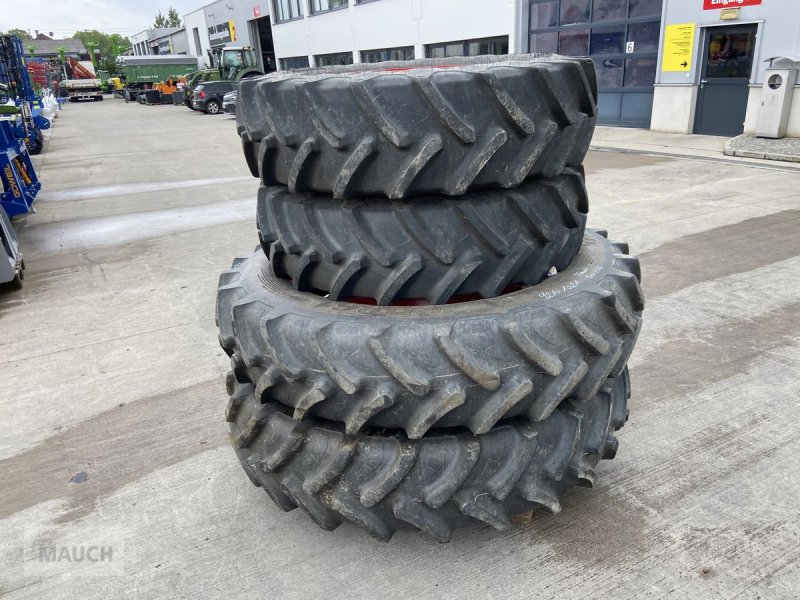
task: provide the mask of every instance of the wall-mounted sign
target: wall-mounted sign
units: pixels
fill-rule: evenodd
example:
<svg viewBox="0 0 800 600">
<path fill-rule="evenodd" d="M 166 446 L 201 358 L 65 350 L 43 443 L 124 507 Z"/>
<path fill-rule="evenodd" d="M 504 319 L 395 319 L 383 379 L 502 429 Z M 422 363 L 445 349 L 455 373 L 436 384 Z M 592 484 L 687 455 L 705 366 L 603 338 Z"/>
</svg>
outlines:
<svg viewBox="0 0 800 600">
<path fill-rule="evenodd" d="M 679 24 L 669 25 L 665 28 L 664 45 L 662 60 L 662 71 L 667 72 L 689 72 L 691 69 L 694 45 L 695 29 L 695 23 L 687 23 L 685 24 Z"/>
<path fill-rule="evenodd" d="M 260 5 L 255 5 L 253 8 L 253 14 L 255 18 L 261 17 L 261 10 Z"/>
<path fill-rule="evenodd" d="M 762 5 L 762 0 L 704 0 L 704 10 L 713 10 L 734 7 Z"/>
<path fill-rule="evenodd" d="M 720 11 L 719 19 L 725 21 L 736 20 L 739 18 L 740 10 L 739 8 L 728 8 Z"/>
<path fill-rule="evenodd" d="M 236 32 L 233 20 L 208 27 L 208 33 L 210 42 L 212 47 L 216 46 L 220 46 L 236 40 Z"/>
<path fill-rule="evenodd" d="M 631 41 L 626 43 L 626 50 L 625 50 L 627 54 L 631 54 L 634 52 L 635 48 L 635 42 Z"/>
</svg>

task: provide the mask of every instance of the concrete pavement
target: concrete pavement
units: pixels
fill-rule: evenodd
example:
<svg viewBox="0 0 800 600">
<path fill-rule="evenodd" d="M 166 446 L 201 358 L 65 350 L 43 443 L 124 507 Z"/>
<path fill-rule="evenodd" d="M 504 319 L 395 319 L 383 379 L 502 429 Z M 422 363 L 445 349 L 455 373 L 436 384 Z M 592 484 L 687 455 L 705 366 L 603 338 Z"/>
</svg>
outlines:
<svg viewBox="0 0 800 600">
<path fill-rule="evenodd" d="M 800 383 L 800 169 L 765 169 L 762 161 L 710 157 L 712 140 L 672 139 L 670 151 L 626 130 L 600 131 L 586 164 L 591 206 L 590 226 L 608 228 L 611 239 L 625 239 L 642 259 L 646 300 L 645 325 L 631 363 L 633 396 L 617 459 L 600 463 L 596 488 L 575 490 L 563 503 L 563 511 L 501 533 L 484 526 L 458 532 L 447 546 L 407 531 L 383 545 L 347 523 L 331 534 L 320 530 L 302 512 L 283 513 L 246 478 L 229 446 L 224 418 L 226 357 L 217 344 L 213 313 L 217 274 L 257 243 L 254 216 L 255 180 L 248 176 L 232 120 L 169 106 L 150 107 L 109 101 L 69 106 L 59 118 L 40 166 L 44 188 L 36 209 L 19 227 L 28 265 L 24 291 L 0 296 L 0 596 L 12 598 L 268 597 L 272 598 L 389 597 L 486 598 L 796 598 L 800 587 L 800 418 L 796 415 Z M 62 543 L 104 541 L 116 550 L 115 571 L 84 572 L 60 564 L 44 574 L 32 570 L 34 543 L 50 536 Z"/>
</svg>

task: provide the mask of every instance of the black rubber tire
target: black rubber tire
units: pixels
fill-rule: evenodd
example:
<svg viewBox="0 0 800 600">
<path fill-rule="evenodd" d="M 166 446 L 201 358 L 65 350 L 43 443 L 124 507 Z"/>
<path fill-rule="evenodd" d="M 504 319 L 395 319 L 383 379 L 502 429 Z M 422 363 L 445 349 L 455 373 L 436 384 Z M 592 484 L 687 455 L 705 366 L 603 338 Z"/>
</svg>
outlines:
<svg viewBox="0 0 800 600">
<path fill-rule="evenodd" d="M 20 270 L 8 284 L 9 289 L 16 290 L 22 290 L 23 286 L 24 275 Z"/>
<path fill-rule="evenodd" d="M 206 114 L 211 114 L 215 115 L 220 113 L 221 105 L 217 101 L 213 100 L 206 101 L 205 110 Z"/>
<path fill-rule="evenodd" d="M 595 128 L 597 89 L 593 63 L 590 59 L 528 56 L 448 58 L 446 62 L 425 60 L 275 74 L 241 81 L 237 125 L 250 171 L 266 185 L 287 185 L 292 192 L 317 191 L 331 194 L 336 198 L 375 194 L 395 199 L 426 193 L 460 195 L 473 187 L 516 187 L 528 176 L 550 177 L 560 174 L 565 167 L 581 165 Z"/>
<path fill-rule="evenodd" d="M 404 430 L 410 438 L 421 438 L 429 428 L 465 426 L 477 434 L 485 433 L 502 418 L 524 415 L 536 421 L 547 418 L 564 399 L 589 400 L 607 377 L 621 374 L 640 329 L 643 303 L 637 259 L 627 256 L 627 245 L 611 243 L 599 235 L 587 231 L 581 249 L 569 267 L 536 286 L 490 299 L 434 306 L 382 307 L 334 301 L 292 289 L 288 282 L 270 275 L 266 257 L 260 249 L 248 258 L 235 260 L 233 268 L 220 276 L 216 313 L 221 345 L 233 359 L 240 380 L 254 380 L 260 400 L 268 396 L 294 409 L 294 418 L 301 419 L 307 413 L 346 424 L 347 432 L 357 432 L 365 425 Z"/>
<path fill-rule="evenodd" d="M 25 140 L 27 150 L 30 155 L 37 155 L 42 152 L 44 145 L 44 136 L 40 129 L 37 128 L 33 130 L 33 134 Z"/>
<path fill-rule="evenodd" d="M 379 539 L 387 542 L 398 529 L 419 529 L 441 542 L 449 542 L 453 528 L 484 523 L 501 530 L 511 527 L 511 517 L 543 507 L 554 513 L 560 511 L 559 497 L 576 485 L 592 486 L 595 481 L 595 469 L 601 458 L 614 458 L 619 443 L 613 434 L 627 420 L 627 401 L 631 393 L 627 369 L 618 378 L 606 380 L 594 397 L 577 407 L 566 401 L 544 421 L 532 422 L 520 418 L 505 421 L 479 437 L 466 432 L 435 431 L 419 440 L 410 440 L 401 434 L 382 431 L 353 435 L 345 433 L 339 425 L 317 419 L 300 423 L 284 413 L 279 402 L 257 402 L 254 383 L 237 380 L 232 371 L 227 377 L 230 399 L 226 413 L 236 454 L 252 482 L 263 489 L 282 510 L 288 511 L 300 506 L 322 529 L 333 530 L 343 521 L 350 521 Z"/>
<path fill-rule="evenodd" d="M 399 299 L 419 298 L 440 305 L 455 295 L 478 294 L 485 298 L 497 296 L 510 285 L 535 285 L 542 281 L 553 266 L 562 271 L 569 264 L 583 239 L 588 201 L 581 173 L 571 170 L 556 178 L 528 182 L 512 190 L 476 190 L 456 199 L 438 195 L 405 200 L 388 201 L 384 199 L 335 200 L 319 194 L 292 194 L 284 187 L 263 187 L 259 190 L 257 216 L 260 240 L 275 275 L 291 281 L 296 290 L 323 292 L 335 300 L 357 297 L 372 298 L 381 306 Z"/>
</svg>

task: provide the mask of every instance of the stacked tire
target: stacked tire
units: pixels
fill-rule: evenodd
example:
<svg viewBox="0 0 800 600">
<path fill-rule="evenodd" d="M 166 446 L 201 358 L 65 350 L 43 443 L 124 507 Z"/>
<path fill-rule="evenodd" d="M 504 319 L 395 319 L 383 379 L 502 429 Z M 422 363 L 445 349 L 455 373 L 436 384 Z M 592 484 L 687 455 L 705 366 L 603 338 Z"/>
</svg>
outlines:
<svg viewBox="0 0 800 600">
<path fill-rule="evenodd" d="M 618 446 L 614 434 L 626 421 L 630 386 L 626 364 L 640 330 L 643 305 L 639 265 L 624 243 L 608 242 L 605 232 L 586 230 L 588 206 L 582 165 L 596 122 L 596 81 L 591 60 L 560 57 L 508 56 L 409 62 L 280 73 L 241 82 L 236 123 L 247 162 L 260 183 L 257 216 L 260 246 L 221 275 L 216 303 L 220 343 L 230 357 L 227 416 L 233 445 L 246 474 L 285 511 L 300 507 L 321 527 L 330 531 L 346 520 L 387 541 L 398 529 L 418 529 L 445 543 L 455 527 L 478 523 L 506 529 L 514 516 L 542 508 L 558 513 L 560 496 L 576 485 L 592 486 L 598 461 L 614 457 Z"/>
</svg>

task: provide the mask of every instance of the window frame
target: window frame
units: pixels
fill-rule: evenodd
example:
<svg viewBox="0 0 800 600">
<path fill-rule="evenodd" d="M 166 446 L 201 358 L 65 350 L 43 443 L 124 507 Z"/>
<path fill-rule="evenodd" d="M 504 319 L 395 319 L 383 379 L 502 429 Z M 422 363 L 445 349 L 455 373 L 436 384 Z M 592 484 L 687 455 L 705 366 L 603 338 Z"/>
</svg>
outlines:
<svg viewBox="0 0 800 600">
<path fill-rule="evenodd" d="M 343 51 L 339 52 L 334 52 L 316 55 L 314 55 L 314 67 L 343 66 L 350 65 L 355 63 L 352 51 Z M 322 57 L 341 56 L 345 55 L 350 55 L 350 62 L 341 64 L 335 63 L 332 65 L 320 65 L 318 61 Z"/>
<path fill-rule="evenodd" d="M 304 5 L 306 4 L 305 0 L 286 0 L 289 6 L 293 5 L 297 7 L 298 15 L 294 16 L 280 18 L 278 17 L 283 15 L 282 10 L 277 10 L 282 0 L 271 0 L 271 6 L 273 18 L 273 24 L 279 24 L 298 20 L 304 18 Z"/>
<path fill-rule="evenodd" d="M 337 11 L 349 8 L 350 4 L 350 0 L 343 0 L 344 3 L 334 8 L 330 8 L 330 3 L 335 0 L 307 0 L 308 4 L 308 14 L 310 17 Z M 313 8 L 315 2 L 328 2 L 329 8 L 316 11 Z"/>
<path fill-rule="evenodd" d="M 459 56 L 465 57 L 474 56 L 485 56 L 480 54 L 476 55 L 472 55 L 468 54 L 469 45 L 473 43 L 492 42 L 505 42 L 507 48 L 506 55 L 510 46 L 510 39 L 508 35 L 503 35 L 499 36 L 494 36 L 461 40 L 455 40 L 433 43 L 424 45 L 425 58 L 451 58 L 456 56 L 432 57 L 431 52 L 438 48 L 444 48 L 458 44 L 461 44 L 462 52 Z"/>
<path fill-rule="evenodd" d="M 278 58 L 281 72 L 282 71 L 297 69 L 310 68 L 310 62 L 307 55 L 300 55 L 288 57 Z M 297 60 L 300 59 L 305 59 L 305 66 L 294 67 L 286 66 L 285 61 Z"/>
<path fill-rule="evenodd" d="M 414 60 L 415 56 L 415 49 L 413 45 L 383 48 L 361 50 L 359 53 L 360 62 L 366 64 L 376 64 L 382 62 L 388 62 L 396 60 Z M 410 49 L 411 53 L 411 58 L 405 58 L 397 59 L 389 58 L 384 61 L 378 61 L 372 62 L 365 60 L 365 56 L 367 53 L 380 52 L 385 52 L 390 53 L 394 51 L 405 51 Z"/>
<path fill-rule="evenodd" d="M 657 70 L 658 56 L 658 50 L 637 51 L 636 48 L 632 53 L 621 52 L 602 54 L 592 54 L 592 47 L 591 43 L 593 30 L 617 27 L 624 27 L 624 40 L 626 46 L 630 33 L 630 27 L 641 24 L 656 23 L 660 38 L 661 32 L 661 21 L 662 15 L 652 16 L 619 18 L 600 21 L 594 21 L 594 2 L 589 3 L 589 21 L 585 23 L 580 23 L 565 25 L 560 25 L 561 0 L 558 0 L 557 9 L 560 24 L 551 27 L 531 29 L 531 7 L 549 2 L 552 0 L 528 0 L 529 9 L 527 29 L 529 49 L 531 45 L 531 38 L 535 35 L 557 33 L 557 42 L 556 53 L 561 52 L 560 32 L 587 29 L 589 33 L 589 39 L 587 57 L 598 60 L 622 60 L 626 69 L 628 60 L 643 59 L 655 59 Z M 598 85 L 598 92 L 618 92 L 622 90 L 626 92 L 637 92 L 652 91 L 653 86 L 635 86 L 625 87 L 625 74 L 623 69 L 622 86 L 618 87 L 602 87 Z M 626 14 L 630 15 L 630 0 L 626 0 Z"/>
</svg>

